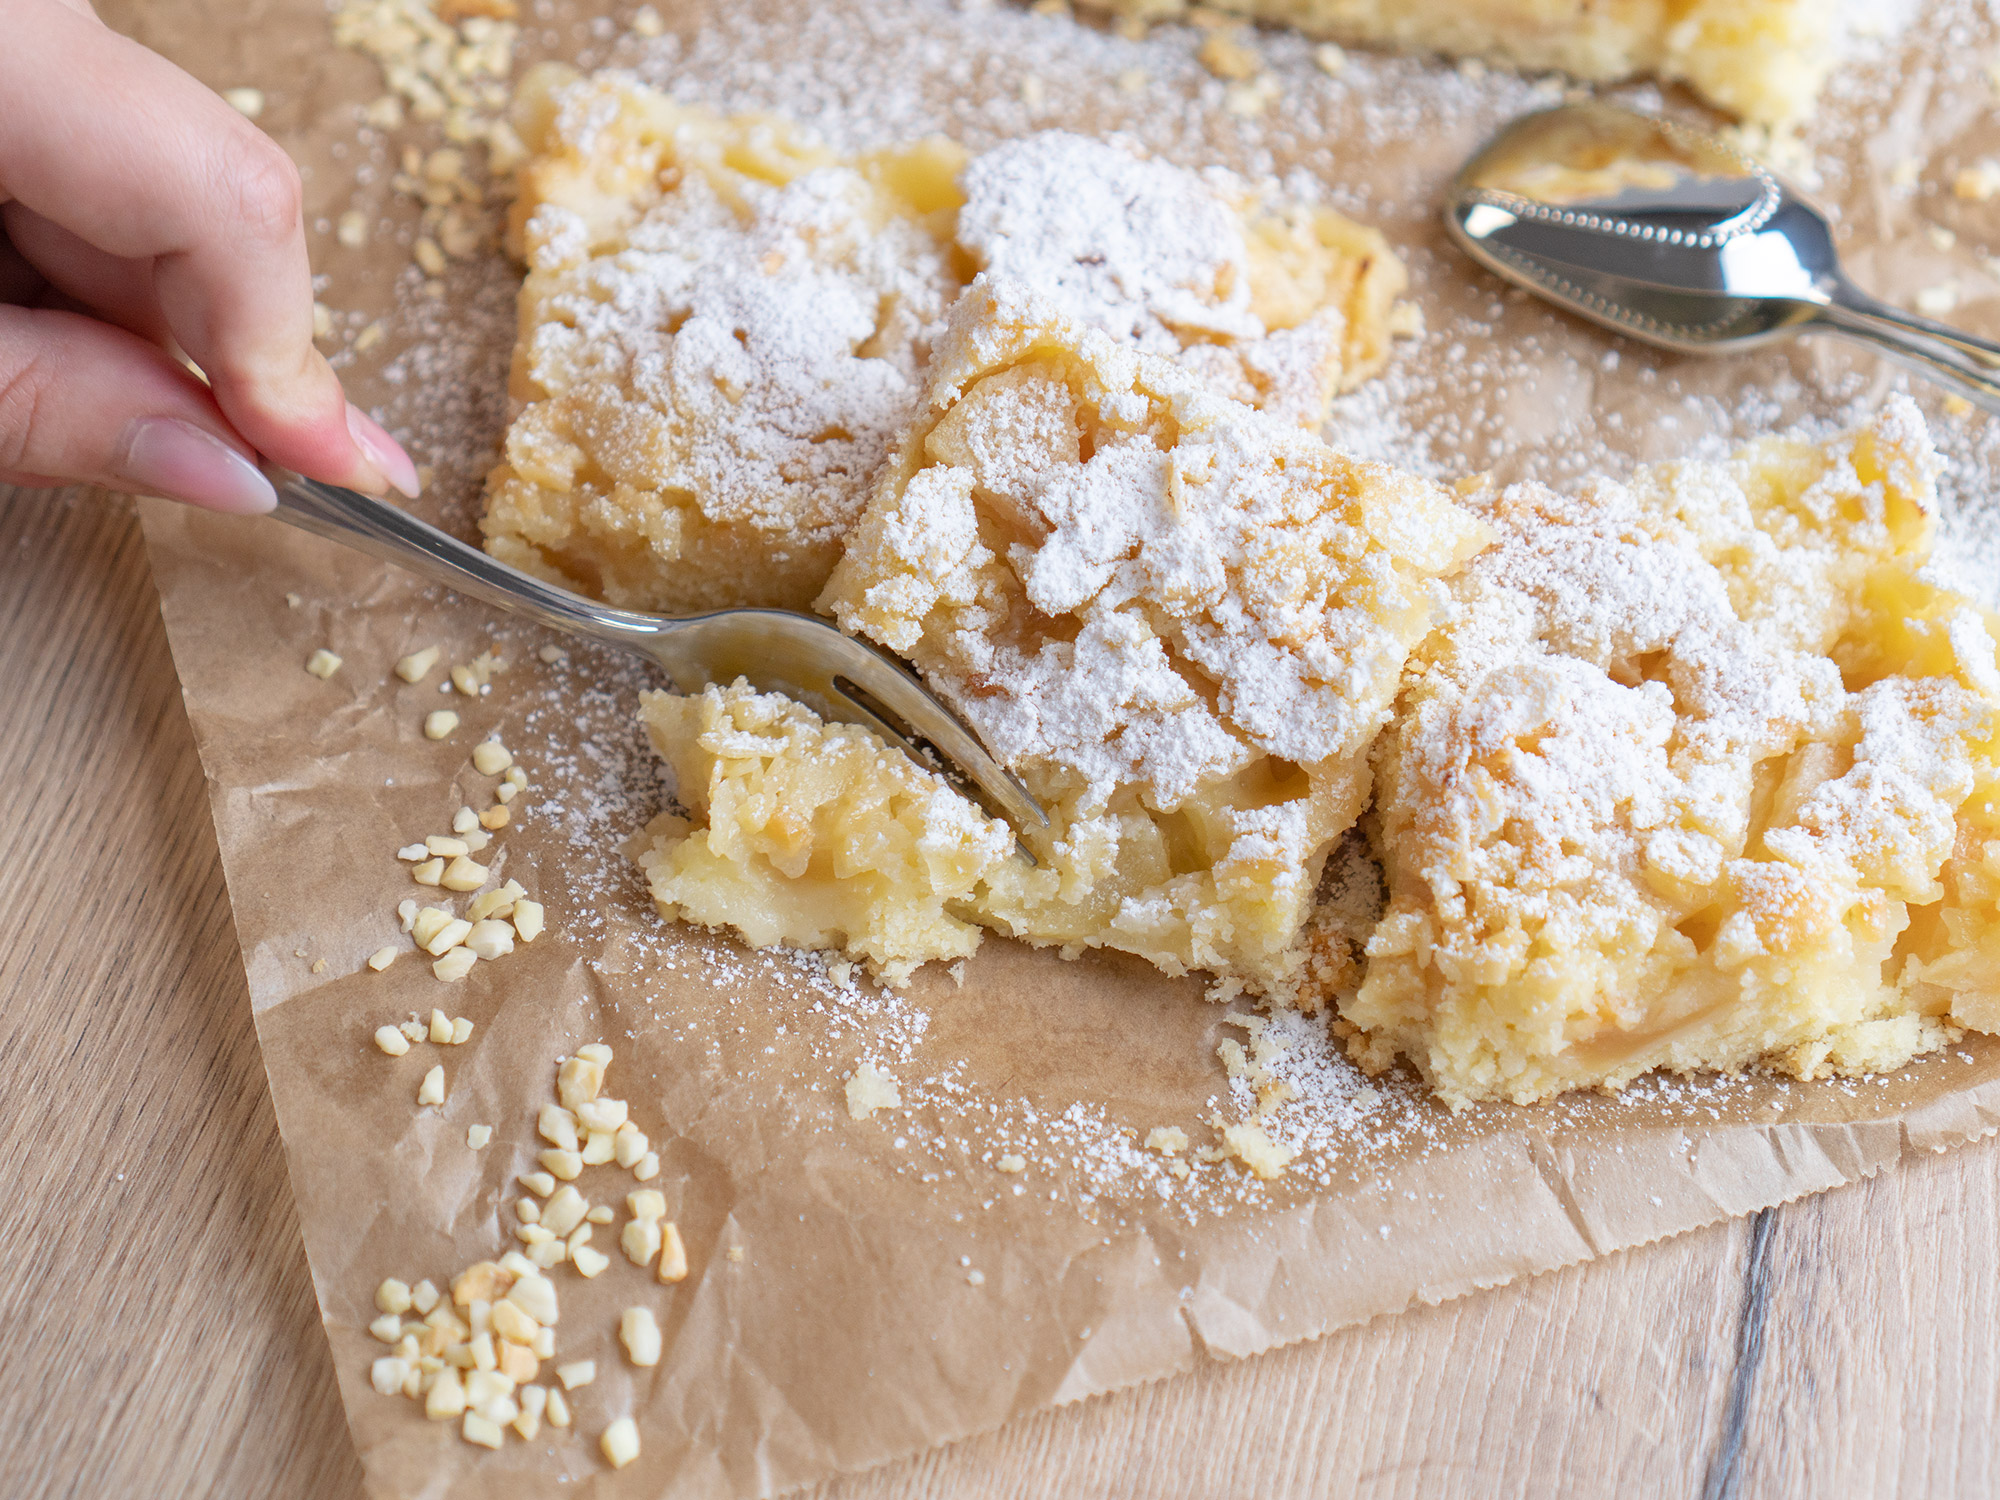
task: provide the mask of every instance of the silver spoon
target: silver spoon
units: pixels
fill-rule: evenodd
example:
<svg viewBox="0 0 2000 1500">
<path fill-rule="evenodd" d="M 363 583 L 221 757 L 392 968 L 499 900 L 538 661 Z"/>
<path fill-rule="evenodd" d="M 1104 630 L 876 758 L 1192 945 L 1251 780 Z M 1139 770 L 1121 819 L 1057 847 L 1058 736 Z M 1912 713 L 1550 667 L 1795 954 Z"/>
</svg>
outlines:
<svg viewBox="0 0 2000 1500">
<path fill-rule="evenodd" d="M 1827 219 L 1760 164 L 1716 136 L 1665 119 L 1588 101 L 1529 116 L 1509 125 L 1466 164 L 1448 192 L 1445 221 L 1456 242 L 1485 267 L 1572 312 L 1634 338 L 1680 352 L 1725 354 L 1818 327 L 1854 337 L 1994 411 L 2000 411 L 2000 345 L 1888 305 L 1858 290 L 1841 271 Z"/>
<path fill-rule="evenodd" d="M 1011 824 L 1018 835 L 1035 835 L 1049 826 L 1047 817 L 1029 792 L 988 753 L 972 730 L 894 658 L 815 616 L 779 609 L 733 609 L 692 616 L 666 617 L 612 608 L 532 577 L 382 501 L 273 468 L 266 470 L 278 492 L 277 519 L 380 558 L 454 590 L 557 631 L 631 652 L 655 663 L 684 691 L 745 677 L 761 691 L 778 691 L 807 703 L 828 717 L 869 727 L 928 768 L 945 774 Z"/>
</svg>

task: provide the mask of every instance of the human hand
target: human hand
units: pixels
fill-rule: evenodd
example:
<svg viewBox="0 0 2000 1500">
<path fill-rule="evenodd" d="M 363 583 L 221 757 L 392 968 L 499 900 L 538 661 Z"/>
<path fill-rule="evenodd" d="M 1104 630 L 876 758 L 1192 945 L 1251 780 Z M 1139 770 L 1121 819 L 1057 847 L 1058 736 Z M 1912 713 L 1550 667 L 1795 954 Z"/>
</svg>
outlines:
<svg viewBox="0 0 2000 1500">
<path fill-rule="evenodd" d="M 276 495 L 255 464 L 258 453 L 310 477 L 372 492 L 417 493 L 416 469 L 399 445 L 343 396 L 338 379 L 312 343 L 312 295 L 297 169 L 281 149 L 207 88 L 160 57 L 99 23 L 84 0 L 0 0 L 0 351 L 0 483 L 46 485 L 82 482 L 169 496 L 228 513 L 270 510 Z M 207 386 L 175 357 L 181 351 L 207 376 Z"/>
</svg>

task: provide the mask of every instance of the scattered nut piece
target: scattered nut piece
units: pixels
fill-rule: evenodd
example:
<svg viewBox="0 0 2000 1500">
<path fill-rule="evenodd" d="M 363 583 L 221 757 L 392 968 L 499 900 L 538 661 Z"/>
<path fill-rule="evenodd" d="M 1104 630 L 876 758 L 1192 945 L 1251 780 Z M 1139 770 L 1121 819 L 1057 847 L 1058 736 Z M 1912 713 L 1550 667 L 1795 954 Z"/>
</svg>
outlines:
<svg viewBox="0 0 2000 1500">
<path fill-rule="evenodd" d="M 427 1315 L 437 1306 L 440 1294 L 434 1284 L 427 1279 L 416 1284 L 411 1290 L 412 1306 L 420 1317 Z"/>
<path fill-rule="evenodd" d="M 417 1094 L 417 1103 L 421 1106 L 435 1106 L 443 1103 L 446 1096 L 445 1074 L 442 1065 L 433 1065 L 424 1076 Z"/>
<path fill-rule="evenodd" d="M 435 887 L 440 884 L 445 868 L 443 858 L 433 857 L 412 867 L 412 878 L 418 884 Z"/>
<path fill-rule="evenodd" d="M 637 1221 L 657 1222 L 664 1219 L 666 1212 L 665 1196 L 656 1190 L 640 1189 L 627 1195 L 628 1210 Z"/>
<path fill-rule="evenodd" d="M 544 931 L 544 909 L 541 903 L 524 899 L 517 899 L 512 905 L 511 921 L 517 935 L 522 942 L 533 942 Z"/>
<path fill-rule="evenodd" d="M 584 1222 L 590 1205 L 574 1187 L 566 1185 L 556 1190 L 544 1205 L 540 1217 L 541 1225 L 557 1236 L 566 1236 Z"/>
<path fill-rule="evenodd" d="M 490 833 L 478 825 L 475 818 L 475 826 L 465 832 L 463 838 L 468 853 L 480 853 L 491 843 Z"/>
<path fill-rule="evenodd" d="M 418 903 L 413 899 L 407 898 L 398 904 L 397 913 L 401 923 L 401 929 L 405 934 L 410 933 L 419 910 Z"/>
<path fill-rule="evenodd" d="M 452 828 L 455 834 L 467 834 L 479 826 L 478 817 L 469 806 L 462 806 L 453 817 Z M 465 852 L 463 849 L 456 852 Z"/>
<path fill-rule="evenodd" d="M 684 1244 L 675 1223 L 667 1222 L 662 1227 L 662 1241 L 658 1269 L 658 1279 L 664 1283 L 677 1282 L 685 1278 L 688 1272 L 688 1264 Z"/>
<path fill-rule="evenodd" d="M 412 1303 L 411 1290 L 407 1284 L 394 1278 L 387 1278 L 379 1284 L 374 1297 L 374 1303 L 380 1312 L 399 1316 L 410 1310 Z"/>
<path fill-rule="evenodd" d="M 312 304 L 313 336 L 315 340 L 324 340 L 330 337 L 333 331 L 333 314 L 323 303 L 316 301 Z M 292 595 L 288 598 L 296 599 L 297 595 Z"/>
<path fill-rule="evenodd" d="M 388 333 L 384 320 L 377 319 L 363 328 L 355 338 L 351 347 L 356 354 L 365 354 L 381 343 Z"/>
<path fill-rule="evenodd" d="M 578 1055 L 564 1062 L 558 1071 L 558 1098 L 565 1107 L 572 1109 L 597 1097 L 603 1082 L 604 1064 L 584 1054 L 584 1049 L 579 1049 Z"/>
<path fill-rule="evenodd" d="M 500 1448 L 504 1442 L 504 1432 L 502 1427 L 476 1411 L 466 1411 L 462 1417 L 461 1434 L 466 1442 L 494 1449 Z"/>
<path fill-rule="evenodd" d="M 237 87 L 223 90 L 221 96 L 231 107 L 246 118 L 257 119 L 265 109 L 266 97 L 262 90 L 252 87 Z"/>
<path fill-rule="evenodd" d="M 476 954 L 463 946 L 452 949 L 433 963 L 432 968 L 435 977 L 442 982 L 455 982 L 463 980 L 467 976 L 478 960 Z"/>
<path fill-rule="evenodd" d="M 430 1014 L 428 1028 L 428 1040 L 434 1044 L 448 1044 L 451 1039 L 451 1020 L 441 1010 L 434 1008 Z M 430 948 L 434 955 L 440 954 L 456 944 L 470 928 L 470 924 L 459 924 L 464 929 L 439 946 Z M 443 932 L 450 932 L 451 928 L 448 924 Z"/>
<path fill-rule="evenodd" d="M 858 1065 L 844 1087 L 849 1117 L 855 1120 L 867 1120 L 875 1110 L 900 1107 L 902 1101 L 896 1081 L 867 1060 Z"/>
<path fill-rule="evenodd" d="M 366 965 L 371 971 L 382 972 L 392 965 L 398 955 L 398 951 L 394 946 L 385 945 L 370 956 Z"/>
<path fill-rule="evenodd" d="M 598 1439 L 598 1448 L 604 1449 L 604 1460 L 614 1468 L 623 1468 L 638 1456 L 638 1428 L 629 1416 L 622 1416 L 603 1430 L 605 1435 Z"/>
<path fill-rule="evenodd" d="M 461 919 L 447 918 L 421 946 L 434 957 L 441 957 L 462 943 L 472 930 L 472 924 Z M 428 1032 L 429 1040 L 435 1043 L 449 1043 L 451 1036 L 451 1022 L 441 1011 L 434 1010 Z"/>
<path fill-rule="evenodd" d="M 1314 62 L 1322 72 L 1330 76 L 1339 76 L 1345 69 L 1349 60 L 1345 50 L 1335 43 L 1327 42 L 1315 47 L 1313 53 Z"/>
<path fill-rule="evenodd" d="M 573 1391 L 594 1382 L 596 1371 L 594 1360 L 580 1360 L 558 1366 L 555 1373 L 564 1390 Z"/>
<path fill-rule="evenodd" d="M 401 1319 L 395 1314 L 386 1313 L 369 1323 L 369 1332 L 376 1339 L 386 1344 L 396 1344 L 402 1335 Z"/>
<path fill-rule="evenodd" d="M 552 1427 L 561 1429 L 569 1427 L 571 1419 L 570 1409 L 562 1390 L 550 1389 L 548 1393 L 545 1412 L 547 1420 Z"/>
<path fill-rule="evenodd" d="M 306 663 L 306 669 L 310 674 L 323 680 L 330 679 L 342 666 L 343 658 L 330 651 L 322 648 L 314 651 Z"/>
<path fill-rule="evenodd" d="M 1241 81 L 1255 77 L 1262 69 L 1262 59 L 1254 49 L 1243 42 L 1238 34 L 1229 30 L 1217 30 L 1209 34 L 1197 53 L 1198 60 L 1215 76 L 1224 80 Z"/>
<path fill-rule="evenodd" d="M 538 649 L 537 656 L 543 663 L 552 665 L 566 660 L 566 653 L 559 647 L 552 644 L 547 644 Z M 647 7 L 639 14 L 643 15 L 651 7 Z"/>
<path fill-rule="evenodd" d="M 615 1140 L 612 1133 L 592 1130 L 587 1133 L 581 1153 L 582 1163 L 587 1166 L 603 1165 L 613 1161 L 615 1156 Z"/>
<path fill-rule="evenodd" d="M 519 789 L 509 783 L 503 782 L 494 788 L 494 795 L 497 802 L 503 805 L 510 803 L 517 794 Z"/>
<path fill-rule="evenodd" d="M 409 654 L 400 659 L 395 668 L 396 675 L 407 683 L 415 684 L 423 680 L 435 666 L 440 657 L 440 647 L 430 646 Z"/>
<path fill-rule="evenodd" d="M 631 27 L 634 33 L 644 38 L 656 38 L 664 34 L 666 24 L 657 9 L 649 4 L 640 7 L 632 16 Z M 552 648 L 544 647 L 544 652 Z"/>
<path fill-rule="evenodd" d="M 662 1232 L 657 1221 L 634 1219 L 623 1225 L 620 1237 L 621 1249 L 631 1263 L 642 1268 L 649 1266 L 663 1244 Z"/>
<path fill-rule="evenodd" d="M 424 721 L 423 732 L 427 738 L 436 741 L 445 739 L 457 729 L 460 717 L 454 712 L 449 710 L 436 710 L 428 714 Z"/>
<path fill-rule="evenodd" d="M 424 842 L 427 850 L 431 855 L 440 856 L 450 859 L 464 856 L 469 852 L 464 839 L 456 837 L 433 835 L 427 837 Z"/>
<path fill-rule="evenodd" d="M 495 740 L 487 740 L 474 747 L 471 758 L 475 769 L 482 775 L 497 776 L 514 764 L 512 756 L 501 743 Z"/>
<path fill-rule="evenodd" d="M 629 1121 L 618 1126 L 614 1134 L 614 1157 L 619 1167 L 630 1169 L 640 1161 L 649 1149 L 649 1141 L 645 1134 Z"/>
<path fill-rule="evenodd" d="M 1025 1158 L 1017 1154 L 1007 1154 L 1000 1157 L 995 1164 L 998 1171 L 1011 1174 L 1025 1172 L 1027 1165 Z"/>
<path fill-rule="evenodd" d="M 579 1273 L 587 1279 L 596 1278 L 610 1263 L 609 1257 L 587 1245 L 572 1247 L 570 1258 Z"/>
<path fill-rule="evenodd" d="M 1978 202 L 1987 202 L 2000 195 L 2000 162 L 1988 159 L 1960 171 L 1954 179 L 1953 192 L 1960 199 Z"/>
<path fill-rule="evenodd" d="M 488 918 L 471 926 L 464 943 L 482 959 L 491 960 L 513 952 L 515 931 L 507 922 Z"/>
<path fill-rule="evenodd" d="M 490 808 L 478 815 L 477 821 L 480 826 L 490 831 L 496 831 L 508 825 L 511 816 L 506 806 L 498 805 Z"/>
<path fill-rule="evenodd" d="M 741 1263 L 745 1258 L 745 1250 L 741 1245 L 730 1246 L 726 1253 L 728 1260 L 733 1263 Z"/>
<path fill-rule="evenodd" d="M 537 1158 L 541 1165 L 555 1177 L 566 1182 L 573 1181 L 580 1173 L 583 1165 L 579 1152 L 556 1149 L 542 1151 Z"/>
<path fill-rule="evenodd" d="M 538 1133 L 552 1145 L 562 1150 L 575 1151 L 579 1145 L 576 1116 L 559 1104 L 549 1103 L 542 1106 L 537 1123 Z"/>
<path fill-rule="evenodd" d="M 510 879 L 501 886 L 475 897 L 468 907 L 468 915 L 475 923 L 490 917 L 505 917 L 518 900 L 525 895 L 525 890 L 515 881 Z"/>
<path fill-rule="evenodd" d="M 612 1132 L 627 1121 L 629 1108 L 625 1101 L 606 1097 L 602 1097 L 584 1102 L 574 1107 L 575 1116 L 582 1127 L 593 1132 Z"/>
<path fill-rule="evenodd" d="M 621 1315 L 619 1337 L 633 1366 L 648 1367 L 657 1365 L 661 1355 L 663 1343 L 661 1331 L 651 1310 L 644 1307 L 631 1307 Z"/>
<path fill-rule="evenodd" d="M 400 1392 L 409 1372 L 408 1362 L 396 1356 L 385 1356 L 372 1361 L 370 1373 L 371 1385 L 381 1395 L 395 1395 Z"/>
<path fill-rule="evenodd" d="M 335 236 L 338 243 L 345 248 L 358 249 L 365 245 L 368 235 L 368 222 L 366 214 L 357 209 L 350 209 L 338 216 L 335 227 Z M 416 681 L 416 677 L 405 680 Z"/>
<path fill-rule="evenodd" d="M 397 1026 L 385 1025 L 376 1030 L 373 1040 L 378 1049 L 389 1056 L 397 1057 L 407 1054 L 410 1043 Z"/>
<path fill-rule="evenodd" d="M 485 882 L 489 872 L 487 867 L 477 863 L 463 854 L 452 860 L 443 873 L 440 883 L 446 889 L 463 892 L 475 890 Z"/>
<path fill-rule="evenodd" d="M 411 921 L 408 930 L 418 948 L 426 948 L 454 918 L 448 908 L 426 907 L 418 911 Z M 433 955 L 443 951 L 439 948 Z"/>
<path fill-rule="evenodd" d="M 608 1205 L 593 1205 L 586 1215 L 586 1222 L 593 1225 L 602 1226 L 611 1224 L 615 1217 L 615 1211 Z"/>
<path fill-rule="evenodd" d="M 516 1179 L 521 1185 L 541 1198 L 548 1198 L 556 1189 L 557 1185 L 555 1179 L 547 1172 L 535 1172 L 522 1175 Z"/>
<path fill-rule="evenodd" d="M 493 1134 L 493 1127 L 482 1124 L 475 1124 L 468 1127 L 467 1136 L 467 1144 L 470 1149 L 479 1150 L 490 1144 Z"/>
<path fill-rule="evenodd" d="M 444 1420 L 460 1416 L 467 1409 L 463 1384 L 455 1368 L 448 1365 L 439 1371 L 426 1395 L 425 1415 L 432 1420 Z"/>
<path fill-rule="evenodd" d="M 643 1182 L 652 1180 L 657 1176 L 660 1169 L 660 1160 L 657 1152 L 649 1150 L 632 1169 L 633 1175 L 636 1180 Z"/>
<path fill-rule="evenodd" d="M 558 1300 L 554 1284 L 545 1276 L 536 1274 L 519 1277 L 505 1296 L 541 1326 L 552 1326 L 559 1321 Z"/>
<path fill-rule="evenodd" d="M 462 1045 L 469 1041 L 474 1029 L 474 1023 L 466 1017 L 455 1017 L 452 1021 L 452 1035 L 450 1039 L 450 1045 Z"/>
</svg>

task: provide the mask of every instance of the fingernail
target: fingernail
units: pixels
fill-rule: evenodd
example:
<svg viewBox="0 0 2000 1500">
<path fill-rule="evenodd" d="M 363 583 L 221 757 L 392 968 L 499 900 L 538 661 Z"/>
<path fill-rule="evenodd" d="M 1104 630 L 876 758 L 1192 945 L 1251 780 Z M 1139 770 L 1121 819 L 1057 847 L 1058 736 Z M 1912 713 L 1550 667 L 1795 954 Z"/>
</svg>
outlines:
<svg viewBox="0 0 2000 1500">
<path fill-rule="evenodd" d="M 261 515 L 274 509 L 277 499 L 273 486 L 252 462 L 223 441 L 194 425 L 178 419 L 157 417 L 137 419 L 128 427 L 117 475 L 138 490 L 156 493 L 226 513 Z"/>
<path fill-rule="evenodd" d="M 387 481 L 408 499 L 417 499 L 420 487 L 415 466 L 401 446 L 378 424 L 364 412 L 350 403 L 347 407 L 347 424 L 353 440 Z"/>
</svg>

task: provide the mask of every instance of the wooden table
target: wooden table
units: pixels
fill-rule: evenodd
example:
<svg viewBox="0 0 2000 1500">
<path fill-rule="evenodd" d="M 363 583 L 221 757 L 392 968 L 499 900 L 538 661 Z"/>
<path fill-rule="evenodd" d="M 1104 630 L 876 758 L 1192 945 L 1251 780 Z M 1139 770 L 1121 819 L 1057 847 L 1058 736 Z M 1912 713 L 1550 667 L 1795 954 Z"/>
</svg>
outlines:
<svg viewBox="0 0 2000 1500">
<path fill-rule="evenodd" d="M 201 778 L 136 524 L 125 504 L 98 494 L 0 491 L 0 933 L 0 1134 L 17 1182 L 0 1213 L 0 1491 L 11 1497 L 346 1497 L 362 1492 L 317 1318 L 252 1024 Z M 1379 1321 L 1306 1346 L 1025 1420 L 990 1435 L 824 1488 L 822 1500 L 933 1496 L 1167 1497 L 1629 1495 L 1983 1495 L 2000 1488 L 2000 1144 L 1909 1163 L 1874 1182 L 1446 1306 Z"/>
</svg>

